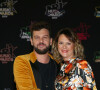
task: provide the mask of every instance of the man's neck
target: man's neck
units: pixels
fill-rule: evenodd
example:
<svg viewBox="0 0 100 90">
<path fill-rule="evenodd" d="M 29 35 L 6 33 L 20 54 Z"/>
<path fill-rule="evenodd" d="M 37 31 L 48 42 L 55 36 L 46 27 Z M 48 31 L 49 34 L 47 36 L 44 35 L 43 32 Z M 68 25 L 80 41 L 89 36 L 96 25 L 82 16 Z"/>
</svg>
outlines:
<svg viewBox="0 0 100 90">
<path fill-rule="evenodd" d="M 48 54 L 48 52 L 45 54 L 38 54 L 38 53 L 34 51 L 38 61 L 41 63 L 44 63 L 45 64 L 49 62 L 50 58 Z"/>
</svg>

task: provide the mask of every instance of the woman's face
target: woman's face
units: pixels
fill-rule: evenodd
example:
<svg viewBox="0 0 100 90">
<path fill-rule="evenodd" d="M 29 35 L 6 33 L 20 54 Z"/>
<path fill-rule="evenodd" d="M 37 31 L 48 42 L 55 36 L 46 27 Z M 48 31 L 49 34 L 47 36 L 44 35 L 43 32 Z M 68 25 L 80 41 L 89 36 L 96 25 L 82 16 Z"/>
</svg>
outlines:
<svg viewBox="0 0 100 90">
<path fill-rule="evenodd" d="M 64 34 L 61 34 L 58 39 L 58 50 L 60 54 L 63 58 L 64 61 L 66 61 L 70 59 L 74 56 L 74 43 L 70 41 L 69 40 Z"/>
</svg>

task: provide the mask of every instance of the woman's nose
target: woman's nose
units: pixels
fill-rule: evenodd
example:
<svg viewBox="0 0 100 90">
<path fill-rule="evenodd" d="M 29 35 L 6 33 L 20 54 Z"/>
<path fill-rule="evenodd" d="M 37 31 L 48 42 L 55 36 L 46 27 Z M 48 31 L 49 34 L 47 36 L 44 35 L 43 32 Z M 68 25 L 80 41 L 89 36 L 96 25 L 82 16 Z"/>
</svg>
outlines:
<svg viewBox="0 0 100 90">
<path fill-rule="evenodd" d="M 67 48 L 67 47 L 64 43 L 63 48 Z"/>
</svg>

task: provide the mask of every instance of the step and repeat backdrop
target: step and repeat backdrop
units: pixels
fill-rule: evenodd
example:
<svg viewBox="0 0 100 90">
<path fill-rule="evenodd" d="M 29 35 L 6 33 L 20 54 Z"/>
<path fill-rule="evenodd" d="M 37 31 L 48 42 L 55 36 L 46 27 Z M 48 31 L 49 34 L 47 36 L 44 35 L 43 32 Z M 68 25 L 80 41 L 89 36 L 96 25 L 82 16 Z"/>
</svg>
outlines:
<svg viewBox="0 0 100 90">
<path fill-rule="evenodd" d="M 30 32 L 29 30 L 30 24 L 35 22 L 36 21 L 47 21 L 51 24 L 52 30 L 52 34 L 53 38 L 54 38 L 57 32 L 62 28 L 67 27 L 71 27 L 77 34 L 83 45 L 85 49 L 86 60 L 89 62 L 92 67 L 96 81 L 98 90 L 100 89 L 99 82 L 100 84 L 100 77 L 99 79 L 100 73 L 100 69 L 99 71 L 100 65 L 100 0 L 0 0 L 0 90 L 16 90 L 13 73 L 13 63 L 16 56 L 24 54 L 29 53 L 32 51 L 32 48 L 30 44 Z"/>
</svg>

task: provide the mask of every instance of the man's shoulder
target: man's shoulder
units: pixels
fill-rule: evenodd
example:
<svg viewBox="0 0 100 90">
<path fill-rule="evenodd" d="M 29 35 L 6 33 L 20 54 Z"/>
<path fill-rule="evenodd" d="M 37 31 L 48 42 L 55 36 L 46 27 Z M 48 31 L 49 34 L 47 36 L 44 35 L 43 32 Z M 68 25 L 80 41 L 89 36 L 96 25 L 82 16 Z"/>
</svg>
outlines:
<svg viewBox="0 0 100 90">
<path fill-rule="evenodd" d="M 23 61 L 21 60 L 26 61 L 32 60 L 31 59 L 32 57 L 30 56 L 34 56 L 32 54 L 33 52 L 26 54 L 17 56 L 15 59 L 15 61 L 18 60 Z"/>
<path fill-rule="evenodd" d="M 30 54 L 23 54 L 25 55 L 20 55 L 15 58 L 16 59 L 23 59 L 28 60 L 30 58 Z"/>
<path fill-rule="evenodd" d="M 60 63 L 59 60 L 54 59 L 53 55 L 51 53 L 47 54 L 51 57 L 50 58 L 58 64 Z"/>
<path fill-rule="evenodd" d="M 36 60 L 36 57 L 34 52 L 30 52 L 32 53 L 21 55 L 20 55 L 16 57 L 14 62 L 27 62 L 31 61 L 33 64 Z"/>
</svg>

